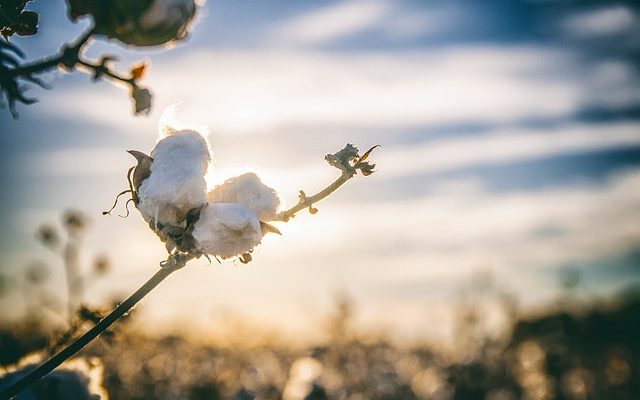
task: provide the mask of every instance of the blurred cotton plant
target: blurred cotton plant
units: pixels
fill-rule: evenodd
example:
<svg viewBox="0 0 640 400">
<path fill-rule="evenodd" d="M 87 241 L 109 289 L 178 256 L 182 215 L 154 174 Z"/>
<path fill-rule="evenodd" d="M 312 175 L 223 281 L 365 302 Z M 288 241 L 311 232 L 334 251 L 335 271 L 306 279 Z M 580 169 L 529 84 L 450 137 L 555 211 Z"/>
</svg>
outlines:
<svg viewBox="0 0 640 400">
<path fill-rule="evenodd" d="M 235 258 L 246 264 L 252 260 L 251 253 L 267 233 L 280 233 L 272 222 L 287 222 L 300 211 L 307 210 L 314 215 L 318 211 L 315 204 L 327 197 L 358 173 L 369 177 L 374 171 L 375 165 L 367 161 L 375 146 L 360 155 L 358 148 L 350 143 L 335 153 L 326 155 L 325 160 L 340 171 L 339 177 L 320 192 L 310 196 L 303 191 L 299 191 L 299 200 L 292 208 L 280 210 L 281 201 L 276 191 L 263 183 L 255 173 L 247 173 L 231 178 L 212 188 L 207 188 L 205 178 L 212 160 L 210 147 L 205 137 L 197 129 L 185 129 L 162 126 L 159 140 L 149 154 L 134 150 L 128 150 L 137 162 L 127 173 L 129 188 L 119 193 L 112 208 L 104 213 L 108 215 L 116 207 L 120 196 L 130 194 L 125 207 L 132 201 L 151 229 L 165 245 L 168 253 L 166 260 L 160 263 L 161 267 L 144 285 L 84 334 L 60 352 L 33 370 L 0 394 L 0 400 L 15 395 L 54 369 L 89 343 L 125 314 L 170 274 L 184 267 L 188 261 L 205 256 L 220 260 Z"/>
<path fill-rule="evenodd" d="M 91 27 L 74 42 L 63 45 L 58 54 L 28 63 L 23 63 L 24 54 L 18 47 L 8 42 L 10 36 L 16 33 L 22 35 L 36 35 L 39 18 L 38 13 L 23 10 L 29 0 L 12 0 L 0 7 L 0 31 L 3 37 L 0 41 L 0 89 L 14 118 L 17 117 L 16 103 L 31 104 L 37 100 L 25 96 L 25 83 L 35 84 L 44 88 L 49 88 L 47 84 L 39 78 L 40 74 L 58 68 L 68 71 L 80 70 L 91 74 L 94 81 L 106 79 L 123 84 L 129 88 L 135 114 L 146 114 L 151 110 L 152 95 L 150 91 L 139 84 L 146 71 L 146 63 L 139 63 L 133 66 L 128 73 L 121 73 L 112 68 L 112 62 L 118 59 L 112 55 L 102 55 L 96 60 L 90 60 L 85 57 L 85 52 L 94 37 L 104 37 L 135 47 L 167 46 L 186 38 L 195 18 L 197 7 L 196 0 L 68 0 L 68 16 L 73 21 L 83 18 L 91 19 Z"/>
</svg>

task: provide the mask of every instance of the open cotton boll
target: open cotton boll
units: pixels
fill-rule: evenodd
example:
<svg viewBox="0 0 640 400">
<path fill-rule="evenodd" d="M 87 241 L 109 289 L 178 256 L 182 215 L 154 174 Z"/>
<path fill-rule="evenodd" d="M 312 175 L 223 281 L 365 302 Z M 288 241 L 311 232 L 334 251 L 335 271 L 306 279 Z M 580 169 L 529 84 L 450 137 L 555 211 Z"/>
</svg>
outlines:
<svg viewBox="0 0 640 400">
<path fill-rule="evenodd" d="M 243 205 L 254 213 L 260 221 L 266 222 L 272 220 L 278 211 L 280 204 L 280 200 L 275 190 L 264 184 L 255 173 L 246 173 L 239 176 L 228 179 L 223 183 L 213 188 L 207 195 L 207 201 L 210 203 L 239 203 Z"/>
<path fill-rule="evenodd" d="M 139 200 L 138 207 L 146 222 L 154 222 L 156 227 L 160 224 L 164 225 L 183 226 L 188 210 L 201 206 L 206 203 L 206 185 L 204 177 L 211 159 L 207 143 L 203 137 L 197 132 L 192 130 L 173 131 L 166 137 L 158 141 L 151 154 L 153 160 L 150 169 L 150 175 L 141 184 L 137 192 Z"/>
<path fill-rule="evenodd" d="M 259 220 L 253 212 L 242 204 L 234 203 L 208 203 L 201 212 L 199 219 L 195 224 L 192 234 L 199 246 L 199 250 L 207 254 L 224 258 L 228 258 L 249 252 L 262 240 L 262 235 Z"/>
</svg>

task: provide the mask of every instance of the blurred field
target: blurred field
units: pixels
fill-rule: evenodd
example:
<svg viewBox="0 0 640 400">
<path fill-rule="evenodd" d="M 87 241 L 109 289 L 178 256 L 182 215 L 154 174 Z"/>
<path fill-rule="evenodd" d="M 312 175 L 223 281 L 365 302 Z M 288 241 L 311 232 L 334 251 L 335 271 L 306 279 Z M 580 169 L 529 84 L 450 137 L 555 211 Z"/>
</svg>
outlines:
<svg viewBox="0 0 640 400">
<path fill-rule="evenodd" d="M 179 399 L 200 400 L 211 399 L 477 399 L 498 400 L 521 399 L 632 399 L 640 396 L 640 289 L 626 291 L 605 305 L 585 304 L 568 296 L 557 306 L 538 316 L 511 315 L 507 330 L 489 333 L 483 327 L 483 313 L 479 307 L 469 306 L 458 310 L 455 346 L 449 347 L 427 342 L 407 344 L 394 341 L 383 335 L 362 331 L 353 321 L 354 306 L 345 298 L 337 299 L 334 313 L 317 324 L 325 340 L 304 345 L 290 345 L 277 335 L 246 324 L 220 327 L 219 331 L 198 340 L 182 335 L 143 335 L 137 325 L 137 312 L 117 324 L 113 331 L 93 343 L 81 353 L 82 358 L 100 361 L 104 368 L 103 385 L 111 399 Z M 0 360 L 4 367 L 9 367 L 34 350 L 45 356 L 62 333 L 44 325 L 35 313 L 20 323 L 2 326 L 0 333 Z M 90 326 L 92 317 L 85 315 Z"/>
</svg>

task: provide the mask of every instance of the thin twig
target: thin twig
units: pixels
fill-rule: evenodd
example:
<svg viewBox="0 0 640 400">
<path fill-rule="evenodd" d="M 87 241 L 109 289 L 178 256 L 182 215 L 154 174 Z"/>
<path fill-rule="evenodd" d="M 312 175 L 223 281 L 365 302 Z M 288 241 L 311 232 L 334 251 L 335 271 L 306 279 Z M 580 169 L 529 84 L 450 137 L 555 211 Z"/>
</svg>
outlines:
<svg viewBox="0 0 640 400">
<path fill-rule="evenodd" d="M 300 191 L 298 203 L 294 206 L 277 214 L 273 220 L 278 221 L 287 222 L 290 218 L 294 217 L 297 212 L 307 208 L 313 211 L 312 205 L 327 197 L 334 192 L 355 175 L 343 172 L 339 178 L 338 178 L 331 184 L 319 192 L 311 196 L 306 196 L 305 191 Z"/>
<path fill-rule="evenodd" d="M 303 190 L 299 191 L 299 200 L 297 204 L 289 209 L 276 214 L 272 221 L 279 221 L 286 222 L 298 212 L 306 208 L 308 209 L 310 213 L 315 214 L 318 210 L 313 207 L 313 205 L 327 197 L 356 175 L 359 170 L 365 176 L 371 175 L 374 172 L 375 164 L 370 164 L 367 160 L 372 151 L 380 145 L 377 145 L 370 148 L 362 155 L 358 155 L 359 149 L 351 144 L 347 144 L 343 149 L 333 154 L 327 154 L 324 159 L 332 166 L 340 170 L 342 174 L 336 180 L 324 189 L 317 193 L 311 196 L 307 196 Z"/>
<path fill-rule="evenodd" d="M 100 77 L 105 76 L 113 80 L 121 82 L 132 86 L 136 85 L 134 77 L 129 76 L 125 76 L 118 74 L 107 67 L 104 61 L 100 63 L 95 64 L 80 58 L 78 60 L 78 65 L 85 67 L 86 69 L 94 74 L 94 79 L 98 79 Z"/>
<path fill-rule="evenodd" d="M 101 320 L 92 328 L 58 353 L 46 361 L 9 387 L 0 393 L 0 400 L 8 400 L 17 395 L 32 384 L 52 371 L 65 361 L 74 355 L 102 333 L 121 317 L 126 314 L 142 299 L 168 276 L 172 273 L 183 267 L 194 256 L 181 254 L 171 255 L 163 267 L 155 274 L 131 296 L 121 303 L 109 314 Z"/>
</svg>

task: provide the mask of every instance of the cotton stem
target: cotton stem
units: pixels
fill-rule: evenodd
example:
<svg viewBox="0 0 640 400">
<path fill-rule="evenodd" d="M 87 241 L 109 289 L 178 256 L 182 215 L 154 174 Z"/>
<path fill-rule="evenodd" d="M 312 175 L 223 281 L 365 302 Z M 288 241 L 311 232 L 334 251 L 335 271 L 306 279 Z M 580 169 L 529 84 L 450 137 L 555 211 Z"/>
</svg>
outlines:
<svg viewBox="0 0 640 400">
<path fill-rule="evenodd" d="M 324 159 L 332 166 L 340 170 L 342 174 L 336 180 L 324 189 L 317 193 L 311 196 L 307 196 L 304 191 L 299 191 L 299 200 L 296 205 L 288 209 L 277 214 L 272 221 L 279 221 L 286 222 L 298 212 L 306 208 L 312 215 L 318 211 L 312 206 L 330 195 L 352 178 L 360 171 L 365 176 L 371 175 L 374 171 L 375 164 L 370 164 L 367 160 L 372 151 L 380 145 L 377 145 L 370 148 L 362 155 L 358 155 L 359 151 L 358 148 L 351 144 L 347 144 L 344 148 L 333 154 L 327 154 Z"/>
</svg>

